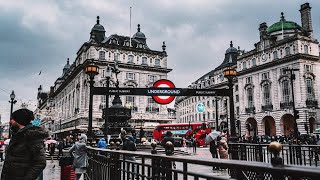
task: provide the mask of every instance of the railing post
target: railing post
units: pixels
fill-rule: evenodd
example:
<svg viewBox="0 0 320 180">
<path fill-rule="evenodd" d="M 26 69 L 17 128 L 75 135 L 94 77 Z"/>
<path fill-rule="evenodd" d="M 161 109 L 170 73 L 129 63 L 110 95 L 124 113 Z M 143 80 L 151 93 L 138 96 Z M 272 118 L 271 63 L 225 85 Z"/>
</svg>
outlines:
<svg viewBox="0 0 320 180">
<path fill-rule="evenodd" d="M 247 160 L 247 156 L 246 153 L 247 155 L 246 150 L 246 145 L 245 144 L 241 144 L 240 147 L 241 156 L 241 160 Z"/>
</svg>

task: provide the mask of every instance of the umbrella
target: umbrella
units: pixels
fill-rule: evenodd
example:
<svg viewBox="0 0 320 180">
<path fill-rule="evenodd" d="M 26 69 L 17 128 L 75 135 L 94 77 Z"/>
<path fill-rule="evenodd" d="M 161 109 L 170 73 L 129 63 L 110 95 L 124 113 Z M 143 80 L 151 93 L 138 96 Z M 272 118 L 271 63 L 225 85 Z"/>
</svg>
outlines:
<svg viewBox="0 0 320 180">
<path fill-rule="evenodd" d="M 53 139 L 48 139 L 50 140 L 46 140 L 45 143 L 46 144 L 51 144 L 52 143 L 56 144 L 57 142 L 57 141 Z"/>
<path fill-rule="evenodd" d="M 207 143 L 209 143 L 217 138 L 221 133 L 220 131 L 214 131 L 210 133 L 206 136 L 205 141 Z"/>
</svg>

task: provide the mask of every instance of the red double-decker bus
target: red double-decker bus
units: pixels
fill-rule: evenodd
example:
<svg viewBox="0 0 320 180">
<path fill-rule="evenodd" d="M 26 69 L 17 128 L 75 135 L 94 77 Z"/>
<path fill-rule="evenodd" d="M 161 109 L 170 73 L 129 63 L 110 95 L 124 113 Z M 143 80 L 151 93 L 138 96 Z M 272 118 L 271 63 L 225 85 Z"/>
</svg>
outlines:
<svg viewBox="0 0 320 180">
<path fill-rule="evenodd" d="M 199 122 L 195 122 L 195 123 L 185 123 L 165 124 L 159 124 L 153 132 L 153 138 L 161 142 L 162 140 L 166 135 L 166 131 L 171 131 L 174 137 L 183 137 L 187 138 L 193 136 L 194 134 L 198 145 L 199 146 L 205 146 L 205 139 L 206 135 L 210 133 L 211 131 L 212 130 L 208 127 L 208 123 Z"/>
</svg>

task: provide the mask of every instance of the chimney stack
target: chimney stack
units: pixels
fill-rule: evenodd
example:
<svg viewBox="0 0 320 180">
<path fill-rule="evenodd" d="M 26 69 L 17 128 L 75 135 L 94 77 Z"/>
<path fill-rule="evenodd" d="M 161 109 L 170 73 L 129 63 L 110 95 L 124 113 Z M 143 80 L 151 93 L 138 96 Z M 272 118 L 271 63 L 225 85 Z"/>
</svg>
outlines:
<svg viewBox="0 0 320 180">
<path fill-rule="evenodd" d="M 307 32 L 309 33 L 309 37 L 311 36 L 313 31 L 312 28 L 311 12 L 311 8 L 309 4 L 310 3 L 305 3 L 301 5 L 301 9 L 299 10 L 301 15 L 301 21 L 302 29 Z"/>
</svg>

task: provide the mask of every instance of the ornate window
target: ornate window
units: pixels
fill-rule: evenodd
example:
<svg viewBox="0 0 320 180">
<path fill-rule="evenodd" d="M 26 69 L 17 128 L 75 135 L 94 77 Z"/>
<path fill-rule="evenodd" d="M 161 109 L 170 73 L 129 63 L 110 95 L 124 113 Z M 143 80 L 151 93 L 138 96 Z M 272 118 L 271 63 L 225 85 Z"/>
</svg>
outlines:
<svg viewBox="0 0 320 180">
<path fill-rule="evenodd" d="M 103 51 L 99 51 L 99 59 L 101 60 L 105 60 L 105 52 Z"/>
<path fill-rule="evenodd" d="M 155 66 L 160 66 L 160 59 L 155 59 Z"/>
<path fill-rule="evenodd" d="M 290 47 L 286 47 L 285 50 L 285 56 L 287 56 L 291 54 L 290 51 Z"/>
<path fill-rule="evenodd" d="M 157 76 L 155 75 L 148 75 L 148 81 L 151 82 L 155 82 L 157 80 Z"/>
<path fill-rule="evenodd" d="M 246 61 L 244 61 L 243 64 L 243 69 L 247 69 Z"/>
<path fill-rule="evenodd" d="M 142 57 L 142 65 L 148 65 L 147 58 L 148 57 Z"/>
<path fill-rule="evenodd" d="M 128 63 L 133 63 L 134 56 L 133 55 L 129 55 L 128 58 Z"/>
<path fill-rule="evenodd" d="M 290 102 L 291 98 L 290 100 L 291 95 L 290 97 L 291 94 L 289 82 L 289 80 L 286 80 L 282 81 L 282 96 L 283 96 L 282 98 L 283 102 L 288 102 L 286 103 Z"/>
<path fill-rule="evenodd" d="M 133 96 L 125 96 L 125 103 L 126 107 L 130 108 L 128 109 L 133 109 L 133 108 L 135 105 L 135 97 Z"/>
<path fill-rule="evenodd" d="M 256 58 L 253 58 L 252 61 L 252 66 L 256 66 Z"/>
<path fill-rule="evenodd" d="M 268 105 L 272 104 L 271 102 L 270 89 L 270 85 L 271 84 L 267 83 L 263 85 L 263 101 L 264 105 Z"/>
<path fill-rule="evenodd" d="M 307 100 L 313 100 L 315 99 L 314 95 L 313 80 L 311 78 L 307 78 L 306 80 L 307 94 Z"/>
<path fill-rule="evenodd" d="M 115 53 L 114 56 L 114 61 L 119 61 L 120 55 L 119 53 Z"/>
<path fill-rule="evenodd" d="M 308 54 L 308 46 L 306 45 L 304 45 L 304 53 L 307 54 Z"/>
<path fill-rule="evenodd" d="M 273 58 L 274 60 L 278 59 L 278 55 L 277 51 L 274 51 L 273 54 Z"/>
<path fill-rule="evenodd" d="M 247 89 L 247 99 L 248 105 L 247 103 L 248 107 L 249 108 L 253 107 L 253 90 L 251 87 Z"/>
<path fill-rule="evenodd" d="M 135 74 L 133 73 L 128 72 L 127 74 L 126 72 L 126 79 L 129 80 L 135 80 Z"/>
</svg>

